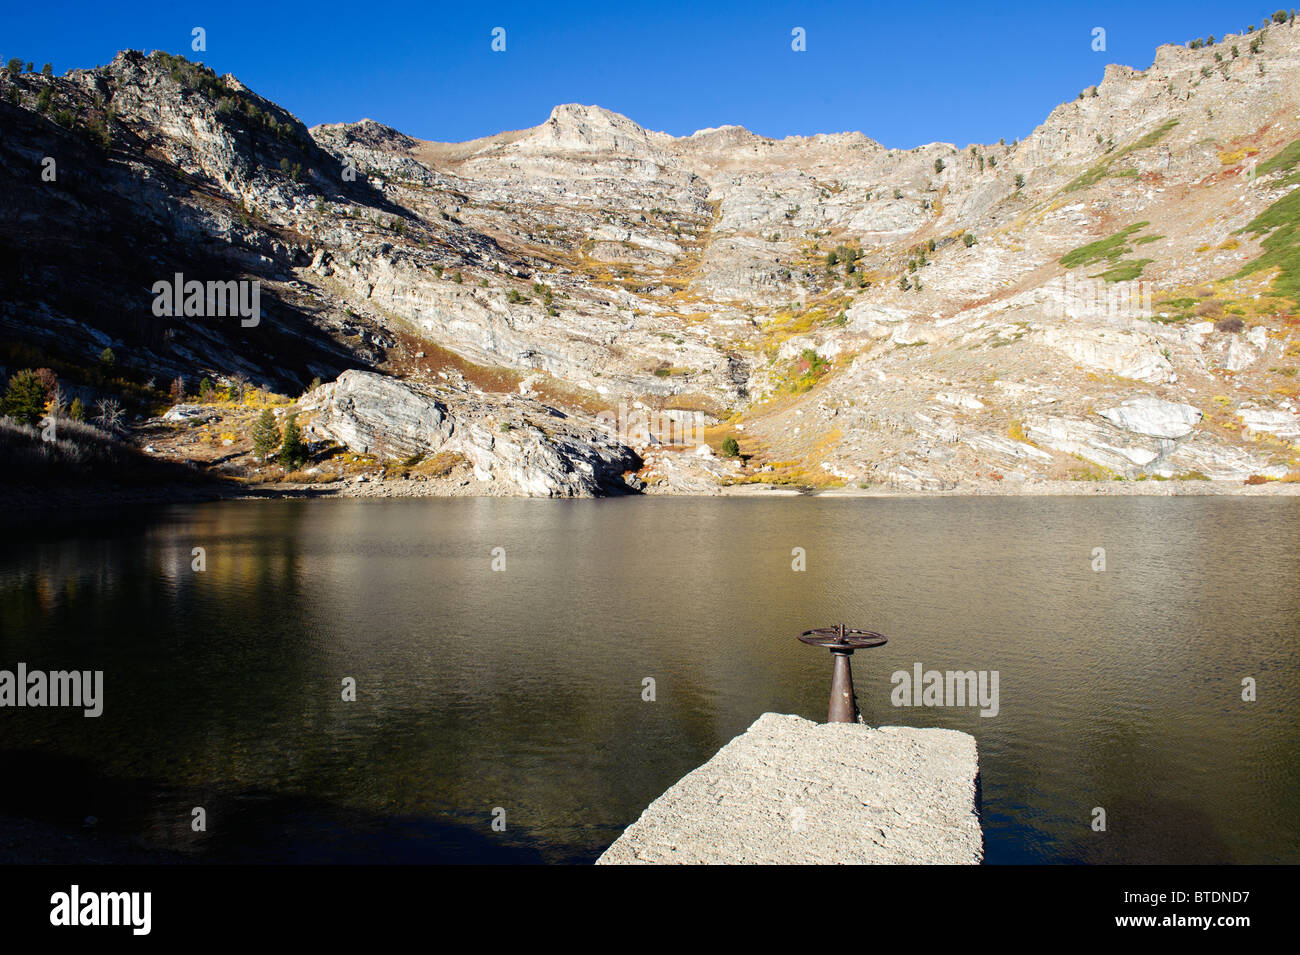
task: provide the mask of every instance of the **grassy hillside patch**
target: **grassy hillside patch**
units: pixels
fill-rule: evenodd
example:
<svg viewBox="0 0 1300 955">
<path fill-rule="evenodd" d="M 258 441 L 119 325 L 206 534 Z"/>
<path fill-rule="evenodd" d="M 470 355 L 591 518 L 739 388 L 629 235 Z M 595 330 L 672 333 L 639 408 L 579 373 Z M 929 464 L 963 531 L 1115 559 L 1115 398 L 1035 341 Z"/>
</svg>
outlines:
<svg viewBox="0 0 1300 955">
<path fill-rule="evenodd" d="M 1300 138 L 1285 147 L 1269 159 L 1258 164 L 1256 168 L 1256 176 L 1262 176 L 1277 171 L 1290 172 L 1300 160 Z"/>
<path fill-rule="evenodd" d="M 1280 271 L 1273 281 L 1273 290 L 1300 304 L 1300 188 L 1276 201 L 1240 231 L 1266 236 L 1261 241 L 1265 253 L 1238 272 L 1238 278 L 1263 270 L 1276 268 Z"/>
<path fill-rule="evenodd" d="M 1075 178 L 1063 188 L 1064 192 L 1074 192 L 1088 187 L 1110 176 L 1136 176 L 1136 170 L 1128 169 L 1114 170 L 1114 166 L 1133 152 L 1155 146 L 1180 122 L 1176 119 L 1171 119 L 1098 163 Z"/>
<path fill-rule="evenodd" d="M 1114 265 L 1124 255 L 1133 251 L 1127 244 L 1129 237 L 1145 228 L 1150 223 L 1143 221 L 1129 226 L 1109 237 L 1098 240 L 1070 251 L 1059 260 L 1062 265 L 1071 269 L 1084 265 L 1090 265 L 1107 260 Z"/>
<path fill-rule="evenodd" d="M 1151 259 L 1143 258 L 1141 259 L 1125 260 L 1115 263 L 1111 268 L 1091 277 L 1100 278 L 1108 282 L 1119 282 L 1135 280 L 1141 276 L 1146 265 L 1150 263 Z"/>
<path fill-rule="evenodd" d="M 792 364 L 791 371 L 787 378 L 786 385 L 793 394 L 801 394 L 808 391 L 831 370 L 831 363 L 810 348 L 806 348 Z"/>
<path fill-rule="evenodd" d="M 1068 193 L 1080 190 L 1093 185 L 1109 175 L 1110 162 L 1102 162 L 1092 167 L 1072 180 L 1064 187 L 1063 191 Z"/>
<path fill-rule="evenodd" d="M 1175 118 L 1167 121 L 1163 124 L 1122 149 L 1115 158 L 1122 158 L 1135 151 L 1152 147 L 1158 144 L 1180 121 Z"/>
</svg>

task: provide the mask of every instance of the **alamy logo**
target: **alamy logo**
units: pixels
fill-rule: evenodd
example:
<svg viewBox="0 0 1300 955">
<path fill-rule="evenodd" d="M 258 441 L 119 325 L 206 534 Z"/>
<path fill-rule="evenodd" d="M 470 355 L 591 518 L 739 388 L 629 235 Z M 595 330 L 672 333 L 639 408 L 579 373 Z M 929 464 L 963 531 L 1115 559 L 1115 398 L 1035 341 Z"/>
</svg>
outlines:
<svg viewBox="0 0 1300 955">
<path fill-rule="evenodd" d="M 1097 319 L 1120 322 L 1133 319 L 1151 319 L 1154 315 L 1152 283 L 1137 281 L 1108 282 L 1097 278 L 1078 278 L 1071 273 L 1062 277 L 1054 278 L 1039 289 L 1037 297 L 1044 305 L 1046 315 L 1058 318 Z"/>
<path fill-rule="evenodd" d="M 19 661 L 15 671 L 0 670 L 0 707 L 64 707 L 83 708 L 85 718 L 99 717 L 103 710 L 103 671 L 54 671 L 28 670 L 25 663 Z"/>
<path fill-rule="evenodd" d="M 703 426 L 701 416 L 695 412 L 671 409 L 659 411 L 635 406 L 630 409 L 624 404 L 620 404 L 616 412 L 612 410 L 603 411 L 596 415 L 597 424 L 611 436 L 627 445 L 643 445 L 655 443 L 665 445 L 694 447 L 703 443 Z"/>
<path fill-rule="evenodd" d="M 918 661 L 911 672 L 900 670 L 891 674 L 891 683 L 895 685 L 891 695 L 891 703 L 895 706 L 954 707 L 979 706 L 981 717 L 995 717 L 999 711 L 999 671 L 923 671 L 923 666 Z"/>
<path fill-rule="evenodd" d="M 136 936 L 147 935 L 151 932 L 151 892 L 82 892 L 77 884 L 73 884 L 68 892 L 57 892 L 51 895 L 50 923 L 54 926 L 130 926 Z"/>
<path fill-rule="evenodd" d="M 153 315 L 160 317 L 217 317 L 240 316 L 242 327 L 249 328 L 258 326 L 261 317 L 260 294 L 260 281 L 238 280 L 201 282 L 197 280 L 185 281 L 182 273 L 175 273 L 173 280 L 160 280 L 151 287 L 154 294 Z"/>
</svg>

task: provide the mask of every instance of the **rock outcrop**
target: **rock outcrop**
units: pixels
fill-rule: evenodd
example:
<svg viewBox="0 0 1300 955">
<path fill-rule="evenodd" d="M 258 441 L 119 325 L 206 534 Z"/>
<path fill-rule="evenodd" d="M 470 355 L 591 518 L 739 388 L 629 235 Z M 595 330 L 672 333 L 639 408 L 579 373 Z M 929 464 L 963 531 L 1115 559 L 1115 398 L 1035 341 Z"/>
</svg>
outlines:
<svg viewBox="0 0 1300 955">
<path fill-rule="evenodd" d="M 447 406 L 410 384 L 371 373 L 348 371 L 336 380 L 309 393 L 300 404 L 305 412 L 316 414 L 314 428 L 355 452 L 386 457 L 404 457 L 440 452 L 452 435 L 454 428 Z"/>
<path fill-rule="evenodd" d="M 796 716 L 766 713 L 703 765 L 667 789 L 600 857 L 597 864 L 977 864 L 983 859 L 983 842 L 976 801 L 978 766 L 975 738 L 954 730 L 895 727 L 871 728 L 856 724 L 817 724 Z"/>
<path fill-rule="evenodd" d="M 1118 427 L 1137 434 L 1160 438 L 1181 438 L 1191 433 L 1203 415 L 1198 409 L 1189 405 L 1166 401 L 1150 396 L 1142 396 L 1126 400 L 1117 407 L 1101 411 L 1100 415 Z"/>
<path fill-rule="evenodd" d="M 507 399 L 496 401 L 449 396 L 441 398 L 419 386 L 370 372 L 350 371 L 306 395 L 300 405 L 307 416 L 309 433 L 339 442 L 352 451 L 385 459 L 453 453 L 468 459 L 479 482 L 500 484 L 499 492 L 542 497 L 585 497 L 630 491 L 622 475 L 640 467 L 638 456 L 593 424 L 584 425 L 571 417 L 549 417 L 541 425 L 530 415 L 524 402 Z"/>
</svg>

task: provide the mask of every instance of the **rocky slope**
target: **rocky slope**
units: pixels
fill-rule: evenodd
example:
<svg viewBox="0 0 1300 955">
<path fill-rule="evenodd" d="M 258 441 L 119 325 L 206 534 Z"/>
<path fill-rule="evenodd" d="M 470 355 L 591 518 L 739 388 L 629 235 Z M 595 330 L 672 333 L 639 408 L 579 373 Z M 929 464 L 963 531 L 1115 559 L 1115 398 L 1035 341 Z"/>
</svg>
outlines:
<svg viewBox="0 0 1300 955">
<path fill-rule="evenodd" d="M 1021 142 L 890 150 L 855 132 L 773 141 L 730 126 L 675 139 L 596 106 L 560 105 L 542 125 L 462 144 L 426 143 L 368 120 L 309 129 L 238 82 L 164 54 L 122 53 L 108 66 L 63 77 L 0 74 L 0 336 L 75 364 L 110 345 L 124 363 L 160 378 L 239 375 L 295 395 L 315 376 L 329 382 L 301 402 L 315 435 L 382 458 L 455 451 L 494 492 L 563 495 L 633 490 L 709 492 L 737 482 L 930 488 L 1033 485 L 1064 479 L 1277 479 L 1297 470 L 1300 261 L 1300 29 L 1288 22 L 1198 48 L 1163 46 L 1145 71 L 1115 65 Z M 153 314 L 151 285 L 178 272 L 199 280 L 258 279 L 265 315 L 255 328 L 224 317 L 159 318 Z M 727 436 L 739 440 L 739 458 L 718 457 Z M 40 175 L 48 156 L 58 164 L 54 183 Z"/>
</svg>

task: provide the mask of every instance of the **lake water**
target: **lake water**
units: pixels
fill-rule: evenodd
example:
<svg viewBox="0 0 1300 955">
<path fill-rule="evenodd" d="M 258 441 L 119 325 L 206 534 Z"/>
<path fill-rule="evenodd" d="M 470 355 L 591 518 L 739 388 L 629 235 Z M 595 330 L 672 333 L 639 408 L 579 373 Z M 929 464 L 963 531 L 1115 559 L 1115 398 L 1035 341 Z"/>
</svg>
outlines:
<svg viewBox="0 0 1300 955">
<path fill-rule="evenodd" d="M 802 629 L 843 623 L 886 633 L 889 645 L 853 656 L 859 703 L 868 723 L 953 727 L 978 738 L 987 862 L 1299 862 L 1300 501 L 1199 498 L 732 499 L 279 501 L 202 504 L 7 531 L 0 547 L 0 668 L 103 669 L 104 715 L 91 720 L 71 710 L 0 709 L 0 814 L 77 825 L 95 815 L 99 830 L 200 859 L 263 861 L 517 861 L 590 862 L 664 790 L 768 710 L 825 719 L 830 655 L 794 639 Z M 927 668 L 999 671 L 999 712 L 891 706 L 891 672 Z M 207 832 L 190 831 L 192 807 L 206 808 Z M 1242 678 L 1257 680 L 1258 700 L 1242 702 Z M 343 678 L 357 680 L 356 702 L 341 700 Z M 1092 831 L 1093 807 L 1106 809 L 1107 831 Z M 192 571 L 192 548 L 205 549 L 206 571 Z M 792 571 L 794 547 L 805 549 L 807 571 Z M 496 807 L 505 809 L 506 832 L 490 827 Z M 1105 548 L 1106 571 L 1093 571 L 1095 547 Z M 644 678 L 655 679 L 655 701 L 642 701 Z M 504 548 L 505 570 L 493 571 L 494 548 Z"/>
</svg>

